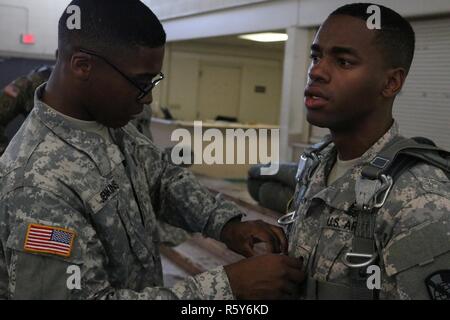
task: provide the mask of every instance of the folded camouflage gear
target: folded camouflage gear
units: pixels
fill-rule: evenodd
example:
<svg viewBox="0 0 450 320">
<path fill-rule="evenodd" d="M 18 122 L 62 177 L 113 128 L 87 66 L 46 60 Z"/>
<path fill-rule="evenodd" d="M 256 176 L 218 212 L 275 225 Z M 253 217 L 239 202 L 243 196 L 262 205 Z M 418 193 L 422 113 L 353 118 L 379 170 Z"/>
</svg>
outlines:
<svg viewBox="0 0 450 320">
<path fill-rule="evenodd" d="M 286 213 L 287 204 L 294 194 L 295 188 L 295 176 L 297 168 L 297 163 L 283 163 L 279 165 L 279 171 L 274 175 L 261 175 L 261 168 L 268 165 L 262 165 L 260 164 L 252 166 L 249 170 L 247 184 L 250 195 L 262 206 L 282 213 Z"/>
</svg>

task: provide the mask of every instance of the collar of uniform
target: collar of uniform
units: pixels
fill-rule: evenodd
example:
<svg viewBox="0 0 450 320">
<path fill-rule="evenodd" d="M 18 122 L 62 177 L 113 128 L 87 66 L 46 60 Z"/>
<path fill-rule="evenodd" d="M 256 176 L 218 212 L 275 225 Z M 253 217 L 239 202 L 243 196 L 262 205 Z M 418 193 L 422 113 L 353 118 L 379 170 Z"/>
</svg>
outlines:
<svg viewBox="0 0 450 320">
<path fill-rule="evenodd" d="M 352 207 L 356 200 L 355 187 L 356 179 L 361 172 L 361 167 L 357 166 L 345 174 L 337 180 L 331 185 L 322 189 L 312 196 L 312 199 L 319 199 L 326 203 L 330 207 L 340 210 L 347 211 Z"/>
<path fill-rule="evenodd" d="M 394 122 L 389 130 L 371 147 L 361 156 L 361 160 L 358 164 L 365 164 L 371 161 L 384 147 L 396 137 L 399 135 L 399 129 L 398 124 L 395 120 Z"/>
<path fill-rule="evenodd" d="M 149 145 L 150 143 L 148 139 L 144 136 L 137 129 L 133 124 L 129 123 L 121 129 L 125 132 L 124 138 L 129 140 L 134 144 L 138 146 L 145 145 Z"/>
<path fill-rule="evenodd" d="M 370 161 L 391 141 L 399 134 L 398 124 L 394 121 L 390 129 L 371 147 L 362 155 L 359 162 L 350 170 L 328 187 L 326 185 L 326 178 L 337 155 L 336 149 L 333 143 L 322 152 L 324 157 L 322 162 L 313 178 L 311 182 L 310 192 L 308 192 L 307 198 L 314 199 L 320 199 L 329 206 L 341 210 L 348 211 L 355 202 L 356 198 L 355 191 L 355 187 L 356 181 L 361 174 L 363 166 Z"/>
<path fill-rule="evenodd" d="M 341 210 L 348 211 L 355 200 L 354 189 L 354 182 L 349 179 L 349 173 L 347 173 L 334 182 L 331 186 L 327 186 L 326 181 L 329 173 L 337 155 L 336 149 L 333 145 L 329 145 L 321 154 L 323 155 L 323 159 L 320 165 L 311 179 L 310 186 L 306 194 L 306 198 L 311 200 L 310 209 L 321 203 L 319 202 L 325 202 L 330 207 Z"/>
<path fill-rule="evenodd" d="M 393 124 L 387 132 L 376 142 L 361 156 L 358 162 L 354 167 L 368 163 L 390 142 L 397 136 L 399 135 L 399 130 L 398 123 L 394 120 Z M 322 153 L 324 156 L 324 162 L 331 161 L 335 161 L 335 158 L 331 159 L 330 155 L 337 155 L 336 150 L 334 143 L 331 143 Z"/>
<path fill-rule="evenodd" d="M 322 190 L 327 189 L 326 180 L 326 175 L 329 171 L 331 166 L 334 162 L 334 158 L 336 157 L 336 149 L 333 144 L 328 145 L 320 154 L 322 155 L 322 159 L 320 164 L 313 175 L 310 182 L 310 186 L 306 194 L 306 198 L 312 198 Z"/>
<path fill-rule="evenodd" d="M 118 147 L 121 151 L 122 159 L 124 159 L 122 153 L 126 153 L 134 157 L 136 156 L 136 152 L 140 146 L 147 145 L 147 147 L 150 143 L 149 140 L 142 136 L 140 132 L 130 123 L 125 126 L 121 128 L 117 129 L 109 129 L 109 132 L 114 142 Z"/>
<path fill-rule="evenodd" d="M 55 134 L 73 147 L 86 153 L 97 166 L 102 176 L 105 176 L 111 172 L 113 168 L 109 160 L 116 162 L 123 160 L 122 156 L 119 151 L 113 152 L 119 154 L 115 156 L 111 160 L 111 156 L 108 151 L 107 146 L 103 139 L 99 136 L 93 133 L 86 132 L 79 129 L 63 117 L 54 112 L 52 108 L 45 104 L 41 99 L 43 92 L 45 89 L 45 83 L 36 89 L 34 100 L 35 104 L 34 110 L 42 122 Z"/>
</svg>

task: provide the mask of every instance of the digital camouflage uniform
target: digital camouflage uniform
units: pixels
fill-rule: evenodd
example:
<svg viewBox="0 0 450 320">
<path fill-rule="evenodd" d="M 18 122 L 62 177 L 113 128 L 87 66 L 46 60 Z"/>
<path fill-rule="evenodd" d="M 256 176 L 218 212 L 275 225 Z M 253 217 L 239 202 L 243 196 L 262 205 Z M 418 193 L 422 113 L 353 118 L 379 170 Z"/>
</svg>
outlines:
<svg viewBox="0 0 450 320">
<path fill-rule="evenodd" d="M 438 271 L 446 270 L 448 276 L 450 265 L 450 182 L 443 171 L 427 164 L 421 163 L 404 172 L 396 181 L 384 205 L 377 213 L 375 228 L 375 238 L 382 256 L 379 263 L 381 268 L 381 289 L 379 293 L 379 299 L 430 299 L 424 279 Z M 351 283 L 351 271 L 341 260 L 344 253 L 351 249 L 356 222 L 352 206 L 355 202 L 355 182 L 361 175 L 362 167 L 370 161 L 390 141 L 400 133 L 395 122 L 393 127 L 364 154 L 358 164 L 327 188 L 326 182 L 336 157 L 336 149 L 332 143 L 321 152 L 323 159 L 312 178 L 304 201 L 295 201 L 299 217 L 289 228 L 289 254 L 294 257 L 303 256 L 307 265 L 308 279 L 304 288 L 303 298 L 312 299 L 336 299 L 349 298 L 344 295 L 331 295 L 320 289 L 326 284 L 340 287 L 349 287 Z M 448 288 L 450 283 L 442 287 Z"/>
<path fill-rule="evenodd" d="M 18 78 L 11 83 L 0 92 L 0 157 L 8 145 L 9 141 L 5 133 L 6 126 L 20 114 L 26 118 L 31 111 L 34 104 L 34 93 L 36 88 L 48 80 L 54 68 L 53 66 L 45 65 L 32 71 L 26 76 Z M 163 243 L 171 246 L 175 246 L 185 241 L 190 236 L 187 232 L 159 221 L 158 226 Z M 143 134 L 153 142 L 153 137 L 150 128 L 151 125 L 152 111 L 150 106 L 146 105 L 142 113 L 135 119 L 130 122 Z"/>
<path fill-rule="evenodd" d="M 162 288 L 162 269 L 158 245 L 160 240 L 156 225 L 157 218 L 192 232 L 200 232 L 212 238 L 219 239 L 222 228 L 229 220 L 242 214 L 234 204 L 212 197 L 187 170 L 169 163 L 162 152 L 131 125 L 109 131 L 115 144 L 106 143 L 99 135 L 79 130 L 39 100 L 44 86 L 36 91 L 35 107 L 11 142 L 0 161 L 0 298 L 89 299 L 229 299 L 233 297 L 227 277 L 222 267 L 188 278 L 171 288 Z M 24 248 L 32 242 L 27 230 L 31 223 L 48 228 L 61 228 L 65 234 L 75 233 L 73 244 L 67 257 L 57 253 L 40 253 Z M 76 265 L 81 269 L 81 289 L 67 289 L 68 271 Z"/>
</svg>

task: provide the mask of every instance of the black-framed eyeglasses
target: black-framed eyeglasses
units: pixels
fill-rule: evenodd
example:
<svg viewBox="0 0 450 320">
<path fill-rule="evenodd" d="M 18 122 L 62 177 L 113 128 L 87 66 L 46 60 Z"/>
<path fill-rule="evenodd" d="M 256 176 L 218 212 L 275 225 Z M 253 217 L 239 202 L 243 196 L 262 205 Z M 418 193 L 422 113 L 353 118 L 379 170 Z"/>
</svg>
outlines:
<svg viewBox="0 0 450 320">
<path fill-rule="evenodd" d="M 139 101 L 148 95 L 164 78 L 164 74 L 161 72 L 154 78 L 153 78 L 149 84 L 144 87 L 142 87 L 129 77 L 117 67 L 107 59 L 104 57 L 92 51 L 80 48 L 79 51 L 99 58 L 101 59 L 116 71 L 129 82 L 135 87 L 139 90 L 140 93 L 137 98 L 137 101 Z"/>
</svg>

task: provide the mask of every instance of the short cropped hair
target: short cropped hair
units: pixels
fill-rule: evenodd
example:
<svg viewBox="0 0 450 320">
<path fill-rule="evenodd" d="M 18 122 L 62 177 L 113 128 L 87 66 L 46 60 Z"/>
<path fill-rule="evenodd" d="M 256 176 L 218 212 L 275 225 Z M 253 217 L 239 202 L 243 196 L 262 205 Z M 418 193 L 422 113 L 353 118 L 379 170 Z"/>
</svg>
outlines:
<svg viewBox="0 0 450 320">
<path fill-rule="evenodd" d="M 80 29 L 72 28 L 68 28 L 67 22 L 73 14 L 73 12 L 68 13 L 66 8 L 59 21 L 58 32 L 58 46 L 60 51 L 69 48 L 83 48 L 89 50 L 94 50 L 100 53 L 107 53 L 111 54 L 118 53 L 123 54 L 140 46 L 152 48 L 157 48 L 163 46 L 166 41 L 166 34 L 161 23 L 152 11 L 144 4 L 138 0 L 73 0 L 68 6 L 77 5 L 80 9 L 81 22 Z"/>
<path fill-rule="evenodd" d="M 381 47 L 382 51 L 383 57 L 388 66 L 393 68 L 400 67 L 404 68 L 408 73 L 413 60 L 415 48 L 415 33 L 410 23 L 399 14 L 391 9 L 378 4 L 366 3 L 355 3 L 342 6 L 331 13 L 330 16 L 341 15 L 345 15 L 355 17 L 367 21 L 372 14 L 367 12 L 367 8 L 372 5 L 376 5 L 380 8 L 381 22 L 381 29 L 376 30 L 377 34 L 376 39 L 376 43 Z"/>
</svg>

